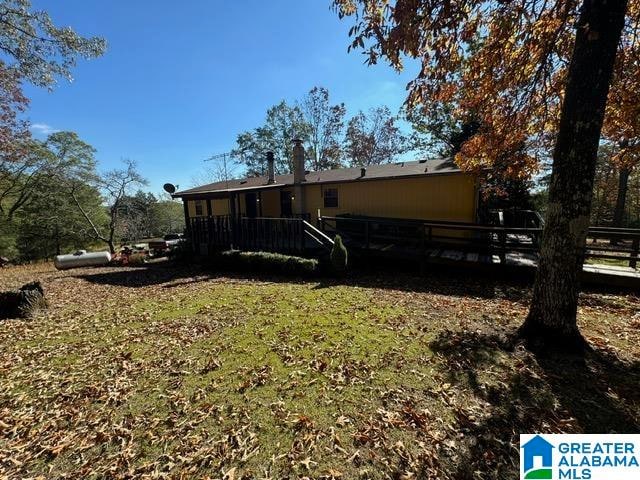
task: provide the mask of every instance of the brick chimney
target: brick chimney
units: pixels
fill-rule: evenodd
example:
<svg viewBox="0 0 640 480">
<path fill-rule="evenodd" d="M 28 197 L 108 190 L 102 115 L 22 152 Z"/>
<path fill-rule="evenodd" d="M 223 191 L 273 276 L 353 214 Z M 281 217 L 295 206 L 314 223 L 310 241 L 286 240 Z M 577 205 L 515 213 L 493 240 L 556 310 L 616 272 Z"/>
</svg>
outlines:
<svg viewBox="0 0 640 480">
<path fill-rule="evenodd" d="M 304 148 L 300 139 L 293 140 L 294 144 L 293 151 L 293 164 L 294 184 L 298 184 L 305 181 L 305 152 Z"/>
<path fill-rule="evenodd" d="M 275 182 L 275 171 L 274 158 L 274 154 L 272 151 L 268 151 L 266 155 L 267 157 L 268 179 L 268 184 L 274 184 Z"/>
<path fill-rule="evenodd" d="M 293 208 L 293 213 L 297 215 L 301 215 L 305 214 L 305 193 L 303 184 L 305 181 L 305 151 L 301 140 L 295 138 L 294 142 L 293 153 L 293 164 L 294 186 L 293 191 L 294 195 Z"/>
</svg>

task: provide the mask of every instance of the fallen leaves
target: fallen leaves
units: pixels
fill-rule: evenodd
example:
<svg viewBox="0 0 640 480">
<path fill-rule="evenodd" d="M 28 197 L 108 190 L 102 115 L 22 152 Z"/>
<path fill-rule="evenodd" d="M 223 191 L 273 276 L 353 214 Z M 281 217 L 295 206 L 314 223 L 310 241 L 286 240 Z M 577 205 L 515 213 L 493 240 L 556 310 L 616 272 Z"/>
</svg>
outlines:
<svg viewBox="0 0 640 480">
<path fill-rule="evenodd" d="M 245 374 L 246 379 L 242 382 L 238 388 L 239 393 L 245 393 L 249 389 L 255 388 L 266 384 L 269 379 L 270 379 L 273 368 L 269 365 L 265 365 L 259 368 L 254 369 Z"/>
<path fill-rule="evenodd" d="M 517 470 L 517 434 L 522 427 L 550 431 L 576 431 L 584 421 L 556 390 L 563 374 L 544 369 L 524 352 L 505 353 L 486 333 L 498 325 L 513 325 L 524 314 L 526 293 L 501 285 L 449 285 L 446 280 L 421 290 L 414 279 L 361 279 L 368 287 L 310 284 L 235 278 L 211 278 L 191 269 L 87 269 L 59 273 L 42 265 L 3 270 L 0 288 L 9 288 L 41 277 L 51 301 L 51 311 L 35 320 L 0 322 L 0 470 L 10 478 L 202 478 L 237 480 L 252 478 L 386 478 L 459 478 L 465 461 L 477 479 L 495 472 L 510 474 Z M 637 298 L 589 295 L 582 308 L 587 334 L 599 352 L 638 358 Z M 600 402 L 609 402 L 632 419 L 640 404 L 636 393 L 616 380 L 598 392 Z"/>
</svg>

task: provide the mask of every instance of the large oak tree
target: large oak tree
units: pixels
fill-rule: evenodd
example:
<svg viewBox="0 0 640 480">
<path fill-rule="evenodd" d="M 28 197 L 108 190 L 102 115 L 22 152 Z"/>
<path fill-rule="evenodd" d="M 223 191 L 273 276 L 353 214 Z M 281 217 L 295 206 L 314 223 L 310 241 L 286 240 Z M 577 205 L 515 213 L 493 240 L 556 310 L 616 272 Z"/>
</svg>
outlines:
<svg viewBox="0 0 640 480">
<path fill-rule="evenodd" d="M 308 128 L 308 144 L 307 153 L 310 157 L 310 169 L 316 171 L 331 169 L 340 166 L 343 154 L 341 146 L 341 137 L 343 132 L 346 109 L 344 103 L 331 105 L 329 91 L 322 87 L 314 87 L 307 94 L 300 103 L 300 108 Z"/>
<path fill-rule="evenodd" d="M 71 70 L 79 57 L 90 58 L 100 56 L 106 48 L 106 41 L 97 37 L 84 37 L 76 33 L 71 27 L 57 27 L 46 11 L 34 9 L 29 0 L 0 0 L 0 245 L 0 252 L 15 253 L 15 234 L 17 227 L 13 217 L 27 206 L 35 191 L 41 194 L 43 182 L 49 182 L 56 166 L 47 163 L 48 156 L 40 143 L 31 141 L 28 122 L 21 116 L 29 103 L 22 91 L 22 82 L 29 82 L 39 87 L 52 88 L 60 77 L 71 79 Z"/>
<path fill-rule="evenodd" d="M 388 107 L 382 106 L 380 107 L 372 108 L 366 113 L 360 111 L 349 120 L 345 134 L 344 148 L 350 167 L 363 167 L 391 162 L 405 150 L 405 144 L 406 140 L 398 127 L 395 119 Z"/>
<path fill-rule="evenodd" d="M 547 154 L 553 143 L 553 163 L 546 223 L 531 309 L 520 333 L 537 344 L 554 342 L 564 346 L 581 346 L 583 341 L 576 324 L 577 303 L 598 147 L 610 85 L 615 93 L 621 86 L 625 76 L 612 74 L 618 50 L 636 55 L 640 2 L 632 0 L 628 9 L 626 0 L 518 0 L 503 2 L 476 0 L 333 0 L 340 16 L 356 16 L 351 48 L 364 49 L 371 64 L 383 57 L 400 70 L 406 57 L 417 59 L 422 67 L 409 88 L 408 106 L 421 105 L 427 107 L 453 102 L 464 112 L 476 112 L 481 127 L 477 134 L 463 145 L 455 159 L 465 170 L 478 171 L 498 164 L 509 177 L 528 178 L 537 170 L 539 157 Z M 618 62 L 627 61 L 628 55 L 618 57 Z"/>
<path fill-rule="evenodd" d="M 98 37 L 83 37 L 69 27 L 57 27 L 45 11 L 33 9 L 30 0 L 0 0 L 0 53 L 2 57 L 0 61 L 0 173 L 7 162 L 14 161 L 24 153 L 23 142 L 28 136 L 26 123 L 18 119 L 17 114 L 25 110 L 28 100 L 22 95 L 21 82 L 26 81 L 41 87 L 52 88 L 60 77 L 72 80 L 71 70 L 75 65 L 78 57 L 91 58 L 99 56 L 106 50 L 106 41 Z"/>
<path fill-rule="evenodd" d="M 232 153 L 233 157 L 246 168 L 247 175 L 258 176 L 266 174 L 266 154 L 269 150 L 275 153 L 275 168 L 276 174 L 287 174 L 293 171 L 292 157 L 293 153 L 293 140 L 299 138 L 306 142 L 310 132 L 310 126 L 305 120 L 302 110 L 297 106 L 290 106 L 284 100 L 267 110 L 265 123 L 261 126 L 249 131 L 242 132 L 237 136 L 236 147 Z"/>
</svg>

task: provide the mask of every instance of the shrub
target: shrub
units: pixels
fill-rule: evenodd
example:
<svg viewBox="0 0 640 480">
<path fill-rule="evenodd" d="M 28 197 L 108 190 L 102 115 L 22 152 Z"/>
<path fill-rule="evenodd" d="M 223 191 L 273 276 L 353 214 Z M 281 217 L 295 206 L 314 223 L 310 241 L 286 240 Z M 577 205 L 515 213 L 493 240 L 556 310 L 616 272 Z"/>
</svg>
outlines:
<svg viewBox="0 0 640 480">
<path fill-rule="evenodd" d="M 214 258 L 214 265 L 230 270 L 235 271 L 274 273 L 305 276 L 317 273 L 318 267 L 318 261 L 314 259 L 310 259 L 268 252 L 248 252 L 232 250 L 223 252 L 218 255 Z"/>
<path fill-rule="evenodd" d="M 334 244 L 330 254 L 330 259 L 332 267 L 334 272 L 338 274 L 342 274 L 346 272 L 348 263 L 348 253 L 346 248 L 343 243 L 340 235 L 336 235 L 334 240 Z"/>
</svg>

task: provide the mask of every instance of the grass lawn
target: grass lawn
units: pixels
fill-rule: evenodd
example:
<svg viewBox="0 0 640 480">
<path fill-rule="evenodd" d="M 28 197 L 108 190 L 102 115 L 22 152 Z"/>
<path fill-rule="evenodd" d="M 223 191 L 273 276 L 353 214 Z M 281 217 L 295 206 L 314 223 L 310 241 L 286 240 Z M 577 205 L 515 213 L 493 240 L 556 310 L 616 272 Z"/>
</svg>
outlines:
<svg viewBox="0 0 640 480">
<path fill-rule="evenodd" d="M 581 299 L 580 326 L 595 349 L 584 358 L 537 358 L 522 348 L 504 349 L 504 334 L 524 320 L 530 291 L 526 286 L 485 278 L 435 273 L 425 276 L 366 276 L 340 282 L 299 281 L 281 278 L 222 277 L 192 268 L 174 268 L 167 264 L 138 268 L 99 268 L 57 272 L 49 265 L 0 269 L 0 291 L 37 279 L 43 280 L 51 306 L 49 312 L 35 319 L 0 321 L 0 477 L 85 478 L 364 478 L 510 479 L 518 477 L 518 433 L 547 432 L 640 432 L 640 297 L 629 294 L 586 293 Z"/>
<path fill-rule="evenodd" d="M 585 263 L 593 265 L 602 265 L 624 267 L 629 267 L 629 257 L 622 257 L 619 259 L 613 259 L 591 258 L 587 258 Z"/>
</svg>

